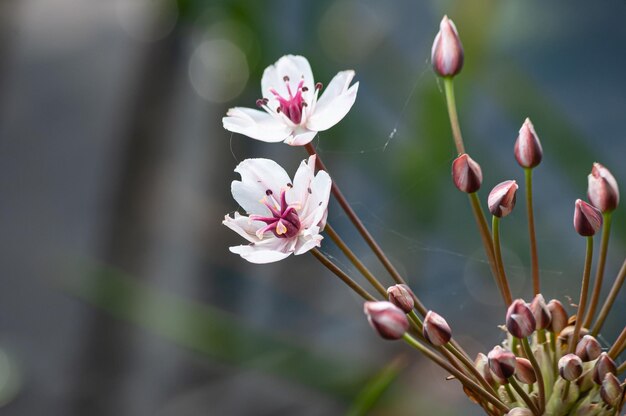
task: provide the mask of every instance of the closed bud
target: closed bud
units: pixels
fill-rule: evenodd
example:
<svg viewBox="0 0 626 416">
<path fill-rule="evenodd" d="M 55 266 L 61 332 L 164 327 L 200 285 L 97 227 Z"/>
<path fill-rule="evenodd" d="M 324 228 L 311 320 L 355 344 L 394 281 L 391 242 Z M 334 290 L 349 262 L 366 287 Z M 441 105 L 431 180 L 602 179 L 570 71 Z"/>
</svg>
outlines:
<svg viewBox="0 0 626 416">
<path fill-rule="evenodd" d="M 619 190 L 617 182 L 609 170 L 598 162 L 593 164 L 591 174 L 588 175 L 588 197 L 591 204 L 597 208 L 603 213 L 610 212 L 616 209 L 619 203 Z"/>
<path fill-rule="evenodd" d="M 577 199 L 575 203 L 575 209 L 573 222 L 575 230 L 582 236 L 592 236 L 599 230 L 602 225 L 603 220 L 601 212 L 593 206 L 579 199 Z"/>
<path fill-rule="evenodd" d="M 521 299 L 517 299 L 512 302 L 507 311 L 506 318 L 506 327 L 510 334 L 517 338 L 525 338 L 531 335 L 535 331 L 536 327 L 535 319 L 527 303 Z"/>
<path fill-rule="evenodd" d="M 536 382 L 537 378 L 534 370 L 531 363 L 528 359 L 517 357 L 516 360 L 516 368 L 515 377 L 521 382 L 525 384 L 532 384 Z"/>
<path fill-rule="evenodd" d="M 516 356 L 511 352 L 506 350 L 499 346 L 495 346 L 488 354 L 488 360 L 489 366 L 494 375 L 501 379 L 506 380 L 515 374 L 516 366 Z"/>
<path fill-rule="evenodd" d="M 548 328 L 551 332 L 558 334 L 567 326 L 568 322 L 568 315 L 563 306 L 561 302 L 555 299 L 553 299 L 548 302 L 547 307 L 550 312 L 551 318 L 550 324 Z"/>
<path fill-rule="evenodd" d="M 431 53 L 431 58 L 434 71 L 441 77 L 450 77 L 454 76 L 460 72 L 462 68 L 464 59 L 464 51 L 456 28 L 452 20 L 445 15 L 440 24 L 440 29 L 434 40 Z"/>
<path fill-rule="evenodd" d="M 499 384 L 503 384 L 507 381 L 500 378 L 493 374 L 489 366 L 488 359 L 486 355 L 482 353 L 478 353 L 476 358 L 474 362 L 475 367 L 481 375 L 491 386 L 494 382 Z"/>
<path fill-rule="evenodd" d="M 411 289 L 405 284 L 398 284 L 388 288 L 387 291 L 389 301 L 396 306 L 406 313 L 410 313 L 414 307 L 414 300 Z"/>
<path fill-rule="evenodd" d="M 497 217 L 504 217 L 510 214 L 515 205 L 516 199 L 516 193 L 518 186 L 514 180 L 508 180 L 497 185 L 493 188 L 488 197 L 488 207 L 491 214 Z"/>
<path fill-rule="evenodd" d="M 606 375 L 610 373 L 616 376 L 617 370 L 616 365 L 612 358 L 605 352 L 603 352 L 596 361 L 593 372 L 593 380 L 596 384 L 601 385 Z"/>
<path fill-rule="evenodd" d="M 368 318 L 369 323 L 378 333 L 382 338 L 392 340 L 401 339 L 409 327 L 409 323 L 405 313 L 400 309 L 391 303 L 386 301 L 377 301 L 375 302 L 369 301 L 364 303 L 364 311 Z"/>
<path fill-rule="evenodd" d="M 514 151 L 515 157 L 519 165 L 525 168 L 534 168 L 541 162 L 543 154 L 542 147 L 533 125 L 529 118 L 526 118 L 519 132 L 519 134 L 514 146 Z"/>
<path fill-rule="evenodd" d="M 477 163 L 466 154 L 462 154 L 453 161 L 452 168 L 452 176 L 455 186 L 461 191 L 467 193 L 473 193 L 479 190 L 481 186 L 483 178 L 481 169 L 478 163 Z"/>
<path fill-rule="evenodd" d="M 531 410 L 527 408 L 517 407 L 512 409 L 504 416 L 533 416 L 533 414 Z"/>
<path fill-rule="evenodd" d="M 623 389 L 617 377 L 613 374 L 607 372 L 601 386 L 600 393 L 602 399 L 608 406 L 612 407 L 616 407 L 619 403 L 623 394 Z"/>
<path fill-rule="evenodd" d="M 443 317 L 432 311 L 428 311 L 425 317 L 423 325 L 423 332 L 424 338 L 434 346 L 441 346 L 447 344 L 451 338 L 451 329 Z"/>
<path fill-rule="evenodd" d="M 537 294 L 531 303 L 530 308 L 536 321 L 536 325 L 537 329 L 545 329 L 549 327 L 552 319 L 550 311 L 548 308 L 544 298 L 541 294 Z"/>
<path fill-rule="evenodd" d="M 566 354 L 558 361 L 558 365 L 559 373 L 563 379 L 570 381 L 574 381 L 579 378 L 582 374 L 583 370 L 583 364 L 581 358 L 574 354 Z"/>
<path fill-rule="evenodd" d="M 597 340 L 593 336 L 589 335 L 585 335 L 578 343 L 575 351 L 576 355 L 580 357 L 583 362 L 587 362 L 592 361 L 599 357 L 602 352 L 601 346 Z"/>
</svg>

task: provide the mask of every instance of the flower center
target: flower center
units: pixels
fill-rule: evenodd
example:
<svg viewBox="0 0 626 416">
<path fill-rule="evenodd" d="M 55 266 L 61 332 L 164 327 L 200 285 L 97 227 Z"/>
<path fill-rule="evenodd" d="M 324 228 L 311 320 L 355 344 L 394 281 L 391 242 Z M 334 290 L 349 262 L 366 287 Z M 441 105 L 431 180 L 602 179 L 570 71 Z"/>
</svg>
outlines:
<svg viewBox="0 0 626 416">
<path fill-rule="evenodd" d="M 257 215 L 251 215 L 249 219 L 265 222 L 267 225 L 256 232 L 257 236 L 260 240 L 265 232 L 270 231 L 278 238 L 291 238 L 295 236 L 299 233 L 301 225 L 296 209 L 294 207 L 287 204 L 284 189 L 281 193 L 280 200 L 280 205 L 274 198 L 271 190 L 267 190 L 266 193 L 267 198 L 264 198 L 262 202 L 266 205 L 272 214 L 271 218 Z"/>
<path fill-rule="evenodd" d="M 290 80 L 288 76 L 284 76 L 283 80 L 287 89 L 288 97 L 282 97 L 273 87 L 269 90 L 275 97 L 279 105 L 276 109 L 276 113 L 282 113 L 292 122 L 297 125 L 298 125 L 302 122 L 304 109 L 308 105 L 302 94 L 308 91 L 308 87 L 304 86 L 304 79 L 300 80 L 296 87 L 295 94 L 293 91 L 290 84 Z M 273 112 L 268 107 L 269 100 L 267 98 L 257 99 L 257 106 L 264 108 L 269 112 Z M 318 93 L 322 88 L 322 84 L 318 82 L 315 86 L 315 95 L 311 101 L 315 102 Z"/>
</svg>

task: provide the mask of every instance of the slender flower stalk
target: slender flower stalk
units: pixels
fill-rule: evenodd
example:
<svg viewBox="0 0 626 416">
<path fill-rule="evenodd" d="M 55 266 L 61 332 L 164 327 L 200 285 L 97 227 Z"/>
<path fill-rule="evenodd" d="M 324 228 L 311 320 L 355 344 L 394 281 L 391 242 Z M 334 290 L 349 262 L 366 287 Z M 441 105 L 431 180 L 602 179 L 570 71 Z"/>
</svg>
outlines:
<svg viewBox="0 0 626 416">
<path fill-rule="evenodd" d="M 582 325 L 582 321 L 585 311 L 588 294 L 589 282 L 593 251 L 593 237 L 588 235 L 587 240 L 585 261 L 580 294 L 574 329 L 569 347 L 569 353 L 574 353 L 579 339 L 580 332 Z"/>
<path fill-rule="evenodd" d="M 539 398 L 539 414 L 543 414 L 546 404 L 546 397 L 545 390 L 544 379 L 542 375 L 541 368 L 532 350 L 529 342 L 527 338 L 521 338 L 522 344 L 523 349 L 533 368 L 535 372 L 537 380 L 539 393 L 538 400 Z"/>
<path fill-rule="evenodd" d="M 512 297 L 508 283 L 508 280 L 504 269 L 503 264 L 501 253 L 500 240 L 500 232 L 499 227 L 500 219 L 496 216 L 492 216 L 492 233 L 493 243 L 496 265 L 498 271 L 500 283 L 505 301 L 505 305 L 510 305 L 512 301 Z"/>
<path fill-rule="evenodd" d="M 537 247 L 534 216 L 532 182 L 532 168 L 525 168 L 524 170 L 525 174 L 526 200 L 528 223 L 530 245 L 531 265 L 533 288 L 533 293 L 536 295 L 540 293 L 540 282 Z"/>
<path fill-rule="evenodd" d="M 376 301 L 376 299 L 363 288 L 359 284 L 353 280 L 344 272 L 321 252 L 320 250 L 315 248 L 310 251 L 316 259 L 343 281 L 349 287 L 366 301 Z"/>
<path fill-rule="evenodd" d="M 613 305 L 616 298 L 620 291 L 623 284 L 626 279 L 626 259 L 625 259 L 619 272 L 598 316 L 594 325 L 591 331 L 592 336 L 597 336 L 601 329 Z"/>
<path fill-rule="evenodd" d="M 454 88 L 453 78 L 449 77 L 445 77 L 443 80 L 448 112 L 454 140 L 456 148 L 458 154 L 464 154 L 465 150 L 456 107 Z"/>
<path fill-rule="evenodd" d="M 626 326 L 625 326 L 615 342 L 613 344 L 608 353 L 611 358 L 616 359 L 626 347 Z"/>
<path fill-rule="evenodd" d="M 603 222 L 601 242 L 594 284 L 589 307 L 583 326 L 589 328 L 593 319 L 599 299 L 602 287 L 606 258 L 607 253 L 611 227 L 612 212 L 605 212 L 603 215 Z"/>
<path fill-rule="evenodd" d="M 515 379 L 515 377 L 510 377 L 508 380 L 510 384 L 515 390 L 521 398 L 527 405 L 530 410 L 532 411 L 535 416 L 541 416 L 541 412 L 536 406 L 535 404 L 525 391 L 519 384 Z"/>
</svg>

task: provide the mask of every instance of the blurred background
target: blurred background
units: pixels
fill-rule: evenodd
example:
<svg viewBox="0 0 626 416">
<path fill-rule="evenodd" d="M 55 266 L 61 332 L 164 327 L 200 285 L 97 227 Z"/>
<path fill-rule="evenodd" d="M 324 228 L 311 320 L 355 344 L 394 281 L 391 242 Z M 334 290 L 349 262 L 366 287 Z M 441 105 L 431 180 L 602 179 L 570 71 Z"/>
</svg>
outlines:
<svg viewBox="0 0 626 416">
<path fill-rule="evenodd" d="M 400 343 L 382 342 L 366 324 L 360 300 L 308 254 L 263 266 L 251 265 L 227 250 L 242 240 L 220 224 L 224 214 L 238 209 L 229 191 L 236 164 L 246 157 L 270 157 L 292 174 L 305 155 L 303 149 L 262 143 L 224 130 L 220 120 L 230 106 L 254 107 L 263 69 L 288 52 L 308 56 L 317 81 L 327 84 L 338 70 L 354 68 L 360 87 L 356 103 L 346 118 L 314 141 L 336 182 L 426 305 L 447 317 L 457 338 L 473 356 L 499 342 L 505 313 L 486 267 L 466 198 L 452 186 L 449 172 L 454 153 L 442 89 L 429 64 L 431 44 L 444 13 L 454 19 L 465 46 L 466 64 L 456 83 L 461 122 L 468 150 L 482 166 L 485 177 L 481 198 L 500 180 L 524 178 L 511 150 L 524 117 L 531 116 L 544 147 L 544 161 L 535 171 L 535 204 L 544 295 L 569 304 L 568 297 L 578 298 L 585 243 L 572 229 L 573 200 L 586 194 L 586 176 L 595 160 L 606 165 L 626 189 L 625 1 L 500 1 L 321 0 L 315 1 L 179 0 L 1 0 L 0 5 L 0 368 L 0 412 L 9 415 L 386 415 L 480 415 L 480 411 L 444 373 Z M 502 225 L 505 256 L 514 296 L 531 297 L 524 203 Z M 328 219 L 381 278 L 388 279 L 339 208 L 332 203 Z M 608 282 L 614 278 L 625 254 L 626 220 L 623 207 L 616 213 L 606 273 Z M 623 327 L 626 302 L 623 290 L 601 336 L 609 343 Z M 327 239 L 322 248 L 357 279 L 357 274 Z"/>
</svg>

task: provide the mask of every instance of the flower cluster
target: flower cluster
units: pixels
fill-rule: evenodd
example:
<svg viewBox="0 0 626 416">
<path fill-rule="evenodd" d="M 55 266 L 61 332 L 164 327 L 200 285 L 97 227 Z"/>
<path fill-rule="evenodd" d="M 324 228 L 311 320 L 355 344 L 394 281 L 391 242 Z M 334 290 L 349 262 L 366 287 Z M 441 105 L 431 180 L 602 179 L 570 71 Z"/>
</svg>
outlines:
<svg viewBox="0 0 626 416">
<path fill-rule="evenodd" d="M 506 180 L 493 187 L 485 202 L 476 195 L 484 180 L 481 166 L 466 153 L 454 101 L 453 79 L 463 69 L 464 53 L 457 29 L 451 20 L 444 16 L 432 47 L 432 63 L 435 73 L 443 79 L 452 133 L 458 156 L 452 163 L 452 179 L 456 188 L 467 194 L 494 280 L 507 310 L 504 319 L 507 335 L 501 344 L 472 360 L 453 337 L 451 328 L 442 316 L 428 309 L 411 289 L 359 218 L 329 175 L 311 143 L 317 132 L 328 129 L 345 117 L 355 101 L 359 83 L 350 85 L 355 72 L 343 70 L 335 76 L 321 96 L 322 84 L 314 82 L 309 62 L 302 56 L 286 55 L 265 70 L 262 80 L 262 97 L 256 101 L 261 110 L 236 107 L 229 110 L 222 123 L 226 129 L 266 142 L 284 142 L 293 146 L 304 146 L 311 157 L 301 163 L 293 179 L 276 162 L 266 159 L 246 159 L 235 168 L 242 178 L 232 182 L 232 195 L 247 214 L 226 215 L 223 223 L 248 241 L 247 245 L 231 247 L 231 251 L 254 263 L 266 263 L 309 252 L 365 300 L 364 311 L 372 328 L 385 340 L 403 340 L 437 364 L 461 384 L 465 393 L 489 415 L 617 415 L 624 404 L 624 381 L 617 378 L 626 368 L 615 361 L 626 348 L 626 327 L 606 352 L 597 338 L 626 277 L 626 260 L 600 310 L 600 300 L 612 215 L 619 205 L 619 184 L 606 167 L 595 162 L 588 177 L 587 202 L 579 199 L 574 202 L 573 227 L 578 234 L 586 238 L 587 248 L 583 270 L 580 296 L 576 312 L 570 316 L 556 298 L 546 302 L 541 293 L 539 261 L 535 232 L 532 192 L 533 171 L 543 160 L 543 149 L 533 123 L 526 118 L 512 147 L 515 159 L 524 172 L 524 188 L 529 234 L 533 297 L 530 303 L 512 297 L 501 252 L 501 221 L 513 213 L 520 188 L 516 180 Z M 327 222 L 329 197 L 331 193 L 395 283 L 388 287 L 366 267 Z M 322 233 L 331 238 L 374 290 L 375 294 L 363 287 L 320 251 Z M 589 296 L 594 236 L 601 231 L 602 240 L 592 292 Z M 486 221 L 483 202 L 492 216 L 491 229 Z"/>
</svg>

